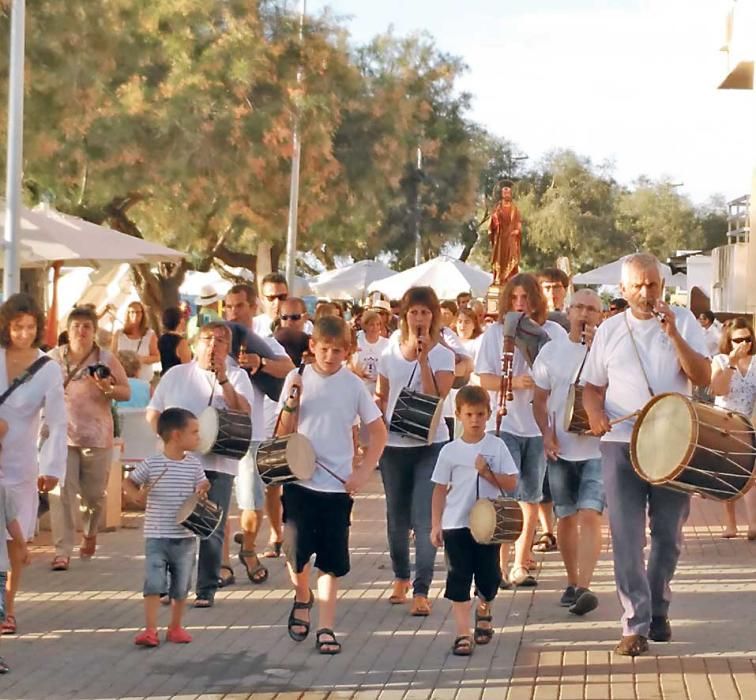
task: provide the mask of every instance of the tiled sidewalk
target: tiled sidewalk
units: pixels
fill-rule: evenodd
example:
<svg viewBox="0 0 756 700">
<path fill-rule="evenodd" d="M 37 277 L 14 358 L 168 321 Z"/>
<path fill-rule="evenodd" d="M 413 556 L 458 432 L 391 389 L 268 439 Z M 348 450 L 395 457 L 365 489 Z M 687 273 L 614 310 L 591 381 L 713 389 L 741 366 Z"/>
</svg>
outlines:
<svg viewBox="0 0 756 700">
<path fill-rule="evenodd" d="M 49 572 L 50 548 L 37 545 L 18 606 L 19 636 L 2 638 L 0 652 L 12 666 L 12 673 L 0 679 L 0 700 L 59 698 L 248 698 L 295 700 L 302 698 L 457 699 L 594 698 L 599 699 L 756 700 L 756 542 L 719 540 L 718 505 L 696 500 L 686 532 L 686 545 L 674 587 L 673 621 L 675 641 L 652 646 L 651 655 L 634 660 L 618 659 L 609 653 L 617 640 L 619 608 L 614 591 L 610 555 L 603 553 L 594 587 L 601 599 L 600 609 L 583 619 L 574 618 L 556 604 L 564 581 L 558 553 L 544 555 L 536 591 L 502 592 L 494 607 L 497 634 L 489 647 L 478 647 L 469 660 L 450 655 L 453 632 L 448 601 L 442 600 L 443 572 L 439 570 L 432 596 L 437 598 L 431 618 L 411 618 L 405 609 L 387 604 L 392 575 L 385 543 L 384 504 L 377 479 L 371 492 L 358 500 L 353 529 L 353 566 L 339 604 L 337 631 L 344 646 L 343 654 L 329 659 L 315 653 L 313 638 L 296 645 L 286 635 L 286 622 L 292 598 L 282 560 L 270 560 L 271 579 L 259 587 L 242 580 L 241 566 L 235 565 L 239 583 L 219 593 L 213 610 L 189 610 L 186 622 L 196 641 L 186 646 L 164 645 L 154 650 L 137 649 L 131 642 L 141 623 L 142 543 L 140 530 L 131 527 L 101 537 L 99 555 L 89 563 L 74 559 L 69 573 Z"/>
</svg>

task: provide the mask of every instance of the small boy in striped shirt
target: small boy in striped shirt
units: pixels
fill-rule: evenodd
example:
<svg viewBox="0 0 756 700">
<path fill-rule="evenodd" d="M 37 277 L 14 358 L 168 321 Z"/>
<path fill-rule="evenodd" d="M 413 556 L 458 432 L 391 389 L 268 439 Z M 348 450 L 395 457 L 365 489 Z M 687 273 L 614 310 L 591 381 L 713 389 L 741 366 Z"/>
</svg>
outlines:
<svg viewBox="0 0 756 700">
<path fill-rule="evenodd" d="M 188 453 L 197 449 L 199 442 L 199 423 L 192 412 L 180 408 L 167 408 L 158 417 L 157 430 L 164 444 L 163 453 L 144 459 L 124 481 L 124 488 L 128 496 L 137 502 L 146 500 L 144 527 L 146 576 L 143 590 L 146 622 L 145 629 L 137 635 L 134 641 L 137 646 L 158 647 L 157 619 L 161 592 L 169 590 L 171 602 L 171 619 L 165 640 L 176 643 L 190 643 L 193 637 L 182 627 L 182 619 L 194 564 L 196 536 L 177 522 L 177 515 L 183 503 L 195 493 L 206 494 L 210 486 L 198 458 Z M 170 572 L 170 588 L 166 581 Z"/>
</svg>

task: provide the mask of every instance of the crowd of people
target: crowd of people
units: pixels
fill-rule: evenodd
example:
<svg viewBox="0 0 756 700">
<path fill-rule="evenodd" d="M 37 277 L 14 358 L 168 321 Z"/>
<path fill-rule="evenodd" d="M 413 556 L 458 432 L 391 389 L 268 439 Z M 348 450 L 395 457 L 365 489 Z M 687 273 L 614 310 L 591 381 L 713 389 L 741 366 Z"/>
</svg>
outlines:
<svg viewBox="0 0 756 700">
<path fill-rule="evenodd" d="M 140 646 L 157 647 L 160 603 L 172 606 L 166 641 L 191 642 L 181 618 L 194 579 L 194 608 L 213 608 L 217 589 L 236 583 L 230 544 L 240 545 L 236 557 L 253 586 L 266 583 L 269 561 L 285 555 L 294 592 L 287 632 L 296 643 L 308 638 L 317 599 L 316 647 L 321 654 L 338 654 L 336 603 L 340 581 L 349 571 L 349 528 L 354 497 L 379 469 L 386 501 L 386 534 L 394 581 L 387 601 L 418 617 L 432 614 L 431 590 L 438 547 L 443 546 L 447 565 L 445 597 L 452 602 L 455 631 L 453 654 L 468 655 L 494 635 L 492 603 L 499 590 L 538 586 L 533 551 L 559 551 L 565 567 L 565 587 L 558 603 L 576 615 L 586 615 L 600 604 L 590 585 L 601 547 L 602 513 L 608 508 L 617 589 L 623 609 L 619 654 L 642 655 L 651 641 L 671 640 L 670 585 L 681 549 L 682 528 L 689 511 L 689 495 L 641 480 L 629 460 L 633 418 L 654 395 L 668 391 L 689 395 L 691 386 L 704 387 L 718 406 L 751 417 L 756 399 L 753 327 L 747 319 L 734 319 L 719 330 L 708 312 L 697 321 L 689 310 L 665 304 L 660 266 L 653 256 L 635 253 L 623 262 L 621 296 L 605 306 L 597 293 L 585 288 L 569 295 L 570 279 L 560 269 L 515 274 L 502 288 L 498 315 L 488 314 L 485 303 L 464 292 L 454 300 L 439 300 L 431 287 L 411 287 L 398 302 L 374 295 L 363 308 L 321 301 L 310 316 L 304 300 L 291 296 L 282 274 L 267 274 L 258 288 L 237 283 L 223 296 L 203 288 L 195 316 L 182 307 L 165 309 L 160 330 L 150 328 L 145 307 L 137 301 L 129 305 L 124 325 L 110 340 L 98 338 L 98 319 L 93 307 L 74 307 L 59 346 L 42 352 L 44 317 L 30 297 L 13 294 L 0 308 L 0 520 L 8 531 L 7 550 L 0 546 L 1 634 L 17 632 L 16 599 L 42 499 L 49 500 L 55 553 L 51 569 L 64 572 L 71 566 L 79 510 L 83 530 L 77 553 L 83 560 L 95 556 L 119 407 L 141 407 L 163 450 L 131 471 L 123 484 L 126 497 L 145 507 L 145 628 L 134 640 Z M 310 440 L 316 466 L 311 478 L 265 485 L 256 467 L 253 448 L 242 456 L 199 452 L 200 416 L 207 407 L 249 416 L 253 445 L 298 433 Z M 503 495 L 519 503 L 522 525 L 514 546 L 477 543 L 468 524 L 476 499 Z M 517 311 L 532 322 L 545 343 L 534 358 L 516 344 L 508 378 L 504 373 L 507 313 Z M 444 414 L 421 436 L 399 428 L 394 413 L 415 395 L 435 397 Z M 217 507 L 218 530 L 199 540 L 176 519 L 185 502 L 196 495 Z M 567 429 L 568 396 L 580 385 L 588 424 L 582 433 Z M 756 500 L 752 489 L 746 497 L 749 539 L 756 539 Z M 737 536 L 734 508 L 727 503 L 724 536 Z M 240 528 L 232 536 L 229 521 L 234 493 Z M 647 513 L 651 524 L 651 550 L 647 565 L 644 556 Z M 264 519 L 270 524 L 267 544 L 258 541 Z M 317 569 L 317 598 L 311 589 L 312 568 Z"/>
</svg>

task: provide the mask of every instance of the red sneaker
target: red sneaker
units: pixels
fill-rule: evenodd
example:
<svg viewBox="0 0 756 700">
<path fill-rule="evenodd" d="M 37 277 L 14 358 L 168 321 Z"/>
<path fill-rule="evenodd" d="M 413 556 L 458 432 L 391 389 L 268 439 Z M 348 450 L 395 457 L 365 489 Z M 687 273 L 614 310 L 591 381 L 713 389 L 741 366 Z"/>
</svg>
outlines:
<svg viewBox="0 0 756 700">
<path fill-rule="evenodd" d="M 191 635 L 182 627 L 172 629 L 168 628 L 166 635 L 166 641 L 175 643 L 184 644 L 191 643 L 193 639 Z"/>
<path fill-rule="evenodd" d="M 135 637 L 134 642 L 136 645 L 148 647 L 156 647 L 160 644 L 156 629 L 146 629 Z"/>
</svg>

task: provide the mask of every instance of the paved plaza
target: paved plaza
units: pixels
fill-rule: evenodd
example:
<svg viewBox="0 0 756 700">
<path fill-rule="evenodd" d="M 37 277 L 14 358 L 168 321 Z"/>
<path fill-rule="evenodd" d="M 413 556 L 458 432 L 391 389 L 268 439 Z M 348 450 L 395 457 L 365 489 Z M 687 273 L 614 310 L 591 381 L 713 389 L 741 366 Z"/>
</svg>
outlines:
<svg viewBox="0 0 756 700">
<path fill-rule="evenodd" d="M 132 639 L 142 623 L 141 592 L 143 563 L 140 515 L 125 515 L 123 529 L 101 536 L 98 557 L 86 563 L 74 558 L 70 572 L 49 572 L 49 532 L 40 535 L 18 604 L 19 635 L 3 638 L 0 649 L 13 671 L 0 679 L 0 700 L 127 698 L 207 698 L 285 700 L 332 698 L 474 700 L 577 699 L 754 700 L 756 696 L 756 542 L 718 538 L 720 505 L 695 499 L 674 589 L 672 644 L 652 644 L 650 655 L 632 660 L 610 654 L 619 637 L 619 606 L 615 595 L 608 542 L 600 561 L 593 589 L 600 595 L 600 609 L 579 620 L 557 605 L 564 581 L 558 552 L 540 556 L 539 588 L 501 593 L 494 606 L 495 637 L 488 647 L 477 647 L 471 659 L 451 656 L 453 634 L 449 603 L 443 599 L 443 557 L 439 554 L 432 615 L 426 619 L 409 617 L 407 608 L 387 604 L 392 577 L 386 546 L 383 497 L 377 477 L 370 492 L 358 498 L 352 535 L 352 573 L 345 579 L 338 612 L 337 632 L 345 647 L 341 655 L 330 658 L 316 654 L 313 635 L 300 645 L 290 641 L 285 629 L 292 597 L 282 560 L 270 560 L 270 579 L 259 587 L 247 582 L 237 562 L 237 584 L 219 592 L 213 610 L 189 610 L 185 621 L 195 641 L 185 646 L 163 644 L 153 651 L 133 646 Z"/>
</svg>

